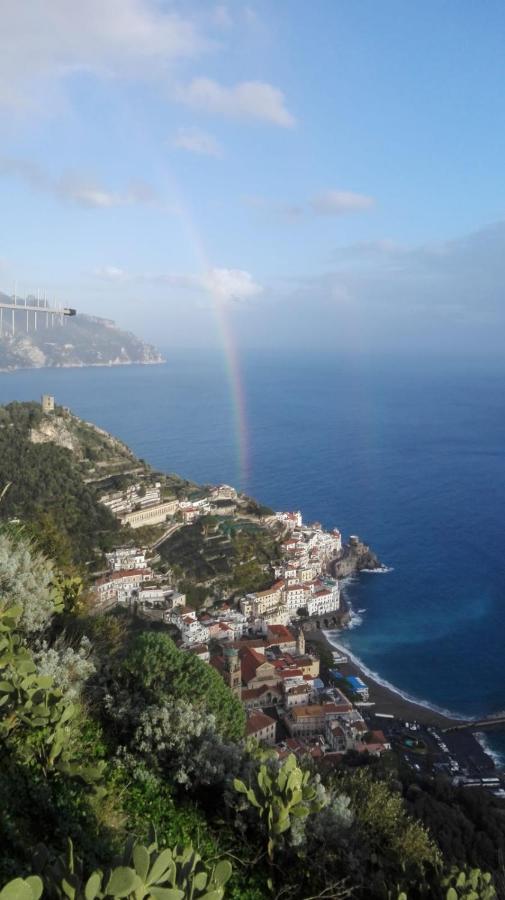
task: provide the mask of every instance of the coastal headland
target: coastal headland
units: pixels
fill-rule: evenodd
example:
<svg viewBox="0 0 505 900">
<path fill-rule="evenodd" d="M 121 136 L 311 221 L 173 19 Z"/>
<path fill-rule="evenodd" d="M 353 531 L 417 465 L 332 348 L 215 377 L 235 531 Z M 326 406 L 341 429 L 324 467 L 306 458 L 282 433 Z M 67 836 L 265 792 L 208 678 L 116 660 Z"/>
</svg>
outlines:
<svg viewBox="0 0 505 900">
<path fill-rule="evenodd" d="M 376 554 L 372 551 L 370 547 L 364 543 L 355 535 L 351 535 L 348 543 L 343 545 L 341 551 L 338 556 L 331 560 L 328 567 L 331 575 L 336 578 L 342 579 L 361 571 L 372 571 L 385 569 L 383 565 Z"/>
<path fill-rule="evenodd" d="M 93 615 L 106 615 L 116 609 L 167 629 L 183 652 L 195 654 L 217 671 L 241 698 L 251 730 L 268 717 L 269 738 L 282 754 L 287 733 L 299 754 L 323 751 L 326 760 L 335 763 L 346 752 L 378 755 L 393 747 L 409 766 L 461 778 L 488 778 L 490 762 L 470 733 L 442 737 L 442 733 L 464 721 L 406 698 L 377 679 L 352 659 L 334 659 L 340 632 L 349 623 L 350 612 L 339 582 L 362 571 L 386 570 L 374 552 L 355 535 L 344 541 L 338 527 L 327 531 L 319 522 L 305 523 L 301 511 L 274 511 L 228 485 L 200 485 L 154 470 L 117 439 L 57 405 L 53 396 L 43 395 L 41 403 L 19 403 L 0 408 L 0 483 L 11 485 L 2 504 L 1 517 L 27 521 L 36 533 L 58 534 L 60 553 L 85 569 Z M 50 515 L 55 504 L 70 515 L 67 519 Z M 227 669 L 230 646 L 236 655 L 233 671 Z M 417 742 L 422 761 L 410 749 Z M 27 462 L 20 474 L 19 459 Z M 349 656 L 344 647 L 336 656 Z"/>
</svg>

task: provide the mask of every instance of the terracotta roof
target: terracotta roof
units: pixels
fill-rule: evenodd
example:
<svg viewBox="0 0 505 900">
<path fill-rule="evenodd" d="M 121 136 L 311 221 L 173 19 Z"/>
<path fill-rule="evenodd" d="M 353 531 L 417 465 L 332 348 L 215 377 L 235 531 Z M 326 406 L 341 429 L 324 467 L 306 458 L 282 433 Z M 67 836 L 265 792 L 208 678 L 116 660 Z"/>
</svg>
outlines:
<svg viewBox="0 0 505 900">
<path fill-rule="evenodd" d="M 272 693 L 276 693 L 280 698 L 281 692 L 277 686 L 262 685 L 262 686 L 255 688 L 244 688 L 241 693 L 242 702 L 246 702 L 247 700 L 258 699 L 268 692 Z"/>
<path fill-rule="evenodd" d="M 150 570 L 144 568 L 142 569 L 121 570 L 110 573 L 110 574 L 99 579 L 94 583 L 97 585 L 101 585 L 122 579 L 135 577 L 138 576 L 142 576 L 151 575 Z"/>
<path fill-rule="evenodd" d="M 355 750 L 360 753 L 369 752 L 381 752 L 385 750 L 385 747 L 383 743 L 357 743 L 353 746 Z"/>
<path fill-rule="evenodd" d="M 272 665 L 267 662 L 263 655 L 252 649 L 246 649 L 241 654 L 241 672 L 243 681 L 247 684 L 255 677 L 257 669 L 262 665 Z"/>
<path fill-rule="evenodd" d="M 284 585 L 284 580 L 278 580 L 272 585 L 268 589 L 261 591 L 257 591 L 255 595 L 257 597 L 265 597 L 271 594 L 279 591 Z"/>
<path fill-rule="evenodd" d="M 302 655 L 304 656 L 300 656 L 296 657 L 296 662 L 298 666 L 305 666 L 309 665 L 311 666 L 314 664 L 315 660 L 314 658 L 308 655 Z"/>
<path fill-rule="evenodd" d="M 305 749 L 305 745 L 297 738 L 290 737 L 292 738 L 287 738 L 285 742 L 289 749 L 294 751 L 302 749 Z"/>
<path fill-rule="evenodd" d="M 293 642 L 296 640 L 293 634 L 286 626 L 282 625 L 268 625 L 268 633 L 276 637 L 279 641 L 286 642 Z M 270 643 L 274 643 L 271 640 Z"/>
<path fill-rule="evenodd" d="M 329 715 L 337 714 L 351 710 L 353 706 L 348 702 L 345 704 L 337 704 L 331 703 L 320 705 L 311 705 L 295 707 L 291 710 L 290 714 L 296 718 L 300 718 L 325 717 Z"/>
<path fill-rule="evenodd" d="M 194 644 L 189 647 L 188 651 L 198 655 L 203 653 L 208 652 L 208 645 L 204 643 L 200 643 L 198 644 Z"/>
<path fill-rule="evenodd" d="M 264 652 L 266 645 L 264 640 L 256 640 L 252 641 L 242 638 L 230 640 L 228 646 L 232 647 L 236 649 L 241 653 L 246 649 L 250 648 L 255 650 L 262 655 L 265 659 Z"/>
<path fill-rule="evenodd" d="M 251 714 L 246 723 L 246 734 L 249 736 L 254 734 L 268 727 L 276 724 L 276 720 L 269 716 L 261 712 L 257 712 L 252 714 Z"/>
<path fill-rule="evenodd" d="M 333 734 L 339 736 L 345 737 L 345 733 L 342 727 L 338 722 L 334 721 L 328 724 Z"/>
<path fill-rule="evenodd" d="M 289 669 L 284 669 L 280 671 L 280 676 L 284 678 L 297 677 L 295 676 L 303 677 L 303 670 L 295 668 L 294 669 L 288 668 Z"/>
</svg>

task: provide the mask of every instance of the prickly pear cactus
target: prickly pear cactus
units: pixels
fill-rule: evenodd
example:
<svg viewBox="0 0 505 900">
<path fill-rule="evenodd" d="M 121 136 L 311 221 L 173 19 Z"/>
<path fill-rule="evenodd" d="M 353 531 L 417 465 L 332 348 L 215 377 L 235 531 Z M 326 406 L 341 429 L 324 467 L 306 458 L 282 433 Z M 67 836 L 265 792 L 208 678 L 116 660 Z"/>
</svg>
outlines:
<svg viewBox="0 0 505 900">
<path fill-rule="evenodd" d="M 207 900 L 223 900 L 226 885 L 232 873 L 231 864 L 225 859 L 208 868 L 191 845 L 181 848 L 159 850 L 154 836 L 151 844 L 147 847 L 130 842 L 126 845 L 123 855 L 111 869 L 105 872 L 97 869 L 86 878 L 82 863 L 74 854 L 73 843 L 69 841 L 66 854 L 55 861 L 49 861 L 48 853 L 43 846 L 36 849 L 35 860 L 42 872 L 42 877 L 35 876 L 24 880 L 19 878 L 8 883 L 0 893 L 0 900 L 39 900 L 43 891 L 49 896 L 64 900 L 98 900 L 126 898 L 130 900 Z"/>
<path fill-rule="evenodd" d="M 455 868 L 448 877 L 443 880 L 443 885 L 446 890 L 446 900 L 496 900 L 497 895 L 493 882 L 491 874 L 477 869 L 471 869 L 459 870 Z"/>
<path fill-rule="evenodd" d="M 265 763 L 261 764 L 256 777 L 256 784 L 248 788 L 240 779 L 235 779 L 234 786 L 236 791 L 245 795 L 252 806 L 256 808 L 268 831 L 268 855 L 271 861 L 282 835 L 292 827 L 294 820 L 304 820 L 312 813 L 320 811 L 328 802 L 326 796 L 319 796 L 316 786 L 311 779 L 310 773 L 301 769 L 297 764 L 295 756 L 291 754 L 277 771 Z"/>
</svg>

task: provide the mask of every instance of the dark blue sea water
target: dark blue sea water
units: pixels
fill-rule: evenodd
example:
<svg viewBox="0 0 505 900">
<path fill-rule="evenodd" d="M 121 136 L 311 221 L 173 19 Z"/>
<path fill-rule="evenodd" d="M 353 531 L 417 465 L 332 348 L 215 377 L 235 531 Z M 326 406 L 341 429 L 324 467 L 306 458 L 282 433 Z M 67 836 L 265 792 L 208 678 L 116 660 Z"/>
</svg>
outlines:
<svg viewBox="0 0 505 900">
<path fill-rule="evenodd" d="M 248 354 L 242 361 L 247 418 L 250 468 L 246 474 L 240 471 L 235 415 L 226 371 L 221 357 L 196 353 L 172 354 L 165 366 L 43 371 L 0 375 L 0 402 L 38 398 L 42 392 L 55 393 L 58 402 L 124 438 L 138 454 L 164 470 L 175 471 L 201 482 L 231 482 L 277 509 L 301 508 L 307 520 L 315 519 L 366 539 L 394 571 L 386 575 L 365 575 L 347 587 L 355 611 L 362 609 L 361 624 L 344 636 L 353 652 L 373 671 L 409 695 L 464 715 L 481 715 L 505 709 L 505 367 L 451 365 L 340 358 L 318 353 L 299 359 L 298 354 Z M 495 733 L 490 739 L 494 748 L 505 752 L 505 735 Z"/>
</svg>

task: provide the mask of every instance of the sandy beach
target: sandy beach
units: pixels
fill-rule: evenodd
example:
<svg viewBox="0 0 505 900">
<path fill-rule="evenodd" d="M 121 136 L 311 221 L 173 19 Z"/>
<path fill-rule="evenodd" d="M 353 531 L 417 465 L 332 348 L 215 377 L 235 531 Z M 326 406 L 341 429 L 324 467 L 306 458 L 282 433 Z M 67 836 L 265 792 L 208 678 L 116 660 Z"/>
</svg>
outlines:
<svg viewBox="0 0 505 900">
<path fill-rule="evenodd" d="M 461 721 L 438 712 L 427 706 L 406 699 L 395 691 L 377 682 L 356 663 L 351 661 L 337 667 L 345 675 L 357 675 L 362 678 L 369 687 L 370 699 L 376 705 L 369 709 L 376 713 L 392 714 L 406 721 L 416 721 L 421 723 L 434 725 L 444 728 Z M 305 631 L 306 643 L 323 644 L 332 652 L 336 650 L 335 646 L 329 642 L 323 630 L 315 628 Z M 342 653 L 348 656 L 348 651 L 342 644 L 341 648 Z"/>
</svg>

